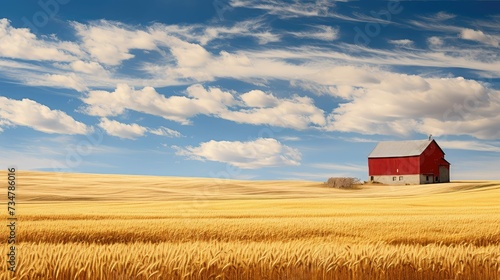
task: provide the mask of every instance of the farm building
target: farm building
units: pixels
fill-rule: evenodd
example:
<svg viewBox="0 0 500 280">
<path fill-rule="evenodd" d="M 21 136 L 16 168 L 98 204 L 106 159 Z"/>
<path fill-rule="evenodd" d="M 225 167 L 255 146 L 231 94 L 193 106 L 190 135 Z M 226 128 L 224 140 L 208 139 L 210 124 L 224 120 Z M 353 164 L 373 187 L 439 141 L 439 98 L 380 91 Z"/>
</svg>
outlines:
<svg viewBox="0 0 500 280">
<path fill-rule="evenodd" d="M 371 182 L 378 182 L 386 184 L 419 184 L 443 182 L 450 182 L 450 163 L 443 158 L 445 154 L 433 138 L 428 140 L 394 141 L 379 142 L 368 156 L 369 178 Z"/>
</svg>

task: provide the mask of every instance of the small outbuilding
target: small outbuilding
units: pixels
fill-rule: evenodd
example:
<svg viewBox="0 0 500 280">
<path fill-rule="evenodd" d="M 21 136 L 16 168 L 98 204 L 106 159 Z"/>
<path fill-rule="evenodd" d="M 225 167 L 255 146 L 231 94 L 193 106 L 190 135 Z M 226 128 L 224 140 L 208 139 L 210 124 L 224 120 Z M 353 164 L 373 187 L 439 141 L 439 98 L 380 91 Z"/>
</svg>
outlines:
<svg viewBox="0 0 500 280">
<path fill-rule="evenodd" d="M 400 185 L 409 184 L 420 184 L 446 182 L 450 182 L 450 163 L 444 159 L 445 153 L 433 139 L 427 140 L 395 141 L 379 142 L 369 155 L 368 159 L 369 177 L 370 181 L 388 184 L 396 184 Z"/>
</svg>

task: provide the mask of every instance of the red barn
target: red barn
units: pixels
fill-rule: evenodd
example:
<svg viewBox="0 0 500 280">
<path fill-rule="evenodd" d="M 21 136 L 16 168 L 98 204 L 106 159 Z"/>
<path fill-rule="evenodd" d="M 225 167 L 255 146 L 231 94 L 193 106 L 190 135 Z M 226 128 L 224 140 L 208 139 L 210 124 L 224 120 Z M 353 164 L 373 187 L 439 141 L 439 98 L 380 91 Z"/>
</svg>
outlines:
<svg viewBox="0 0 500 280">
<path fill-rule="evenodd" d="M 379 142 L 368 156 L 368 162 L 370 181 L 378 182 L 388 184 L 418 184 L 442 182 L 450 182 L 450 163 L 444 159 L 444 153 L 435 140 L 413 140 L 411 141 L 395 141 Z"/>
</svg>

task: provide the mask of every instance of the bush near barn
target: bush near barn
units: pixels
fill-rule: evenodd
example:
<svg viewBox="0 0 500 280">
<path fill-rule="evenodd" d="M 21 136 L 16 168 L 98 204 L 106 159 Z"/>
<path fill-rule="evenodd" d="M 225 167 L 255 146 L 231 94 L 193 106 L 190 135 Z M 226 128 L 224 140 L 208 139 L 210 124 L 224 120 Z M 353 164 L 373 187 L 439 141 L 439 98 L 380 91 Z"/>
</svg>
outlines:
<svg viewBox="0 0 500 280">
<path fill-rule="evenodd" d="M 353 188 L 357 185 L 361 184 L 360 180 L 358 178 L 348 177 L 330 177 L 325 183 L 327 187 L 343 189 L 348 189 Z"/>
</svg>

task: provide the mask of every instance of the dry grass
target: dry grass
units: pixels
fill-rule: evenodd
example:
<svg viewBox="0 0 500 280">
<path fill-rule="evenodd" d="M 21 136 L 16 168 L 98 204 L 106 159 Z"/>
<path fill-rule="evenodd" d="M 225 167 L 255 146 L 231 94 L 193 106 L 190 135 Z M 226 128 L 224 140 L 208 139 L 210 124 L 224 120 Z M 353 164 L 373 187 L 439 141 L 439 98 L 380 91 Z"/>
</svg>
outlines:
<svg viewBox="0 0 500 280">
<path fill-rule="evenodd" d="M 73 243 L 60 244 L 34 243 L 25 243 L 19 248 L 23 255 L 17 279 L 402 279 L 498 279 L 500 255 L 497 245 L 480 247 L 470 245 L 445 246 L 441 245 L 408 245 L 366 244 L 340 245 L 333 242 L 302 241 L 248 242 L 209 242 L 195 241 L 187 243 L 176 243 L 166 242 L 157 244 L 145 243 L 117 243 L 108 245 Z"/>
<path fill-rule="evenodd" d="M 330 177 L 325 183 L 327 187 L 345 189 L 349 189 L 361 184 L 359 179 L 350 177 Z"/>
<path fill-rule="evenodd" d="M 18 210 L 19 266 L 15 279 L 389 279 L 500 279 L 500 181 L 468 182 L 420 186 L 365 186 L 355 191 L 326 188 L 321 182 L 255 182 L 131 176 L 64 174 L 61 181 L 49 173 L 18 172 Z M 0 279 L 10 279 L 12 275 L 2 269 Z M 8 247 L 2 245 L 0 253 L 5 256 Z"/>
</svg>

